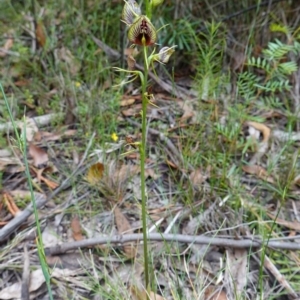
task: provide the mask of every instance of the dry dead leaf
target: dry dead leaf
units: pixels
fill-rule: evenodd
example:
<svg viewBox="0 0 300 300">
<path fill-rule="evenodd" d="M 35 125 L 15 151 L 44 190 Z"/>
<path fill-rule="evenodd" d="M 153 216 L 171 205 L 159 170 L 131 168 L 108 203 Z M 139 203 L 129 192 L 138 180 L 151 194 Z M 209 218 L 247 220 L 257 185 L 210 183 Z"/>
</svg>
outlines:
<svg viewBox="0 0 300 300">
<path fill-rule="evenodd" d="M 90 167 L 88 171 L 87 176 L 86 178 L 89 183 L 95 185 L 95 184 L 100 183 L 99 182 L 103 176 L 104 170 L 104 166 L 102 163 L 98 162 Z"/>
<path fill-rule="evenodd" d="M 132 55 L 128 55 L 130 56 L 127 56 L 127 60 L 128 70 L 133 70 L 135 69 L 136 61 Z"/>
<path fill-rule="evenodd" d="M 118 206 L 116 206 L 114 210 L 114 213 L 115 221 L 118 231 L 119 234 L 132 234 L 133 232 L 133 231 L 129 222 L 122 212 Z"/>
<path fill-rule="evenodd" d="M 31 171 L 33 171 L 36 175 L 39 182 L 43 181 L 51 190 L 56 189 L 59 185 L 59 184 L 48 179 L 42 175 L 43 173 L 47 168 L 37 169 L 32 166 L 30 166 Z"/>
<path fill-rule="evenodd" d="M 75 135 L 77 132 L 77 130 L 69 129 L 71 130 L 67 130 L 61 133 L 55 133 L 42 131 L 38 131 L 34 136 L 34 141 L 40 142 L 41 141 L 47 142 L 50 141 L 55 141 L 60 139 L 64 137 L 69 137 Z"/>
<path fill-rule="evenodd" d="M 57 229 L 53 226 L 49 224 L 44 228 L 44 229 L 42 233 L 42 239 L 44 247 L 49 247 L 54 246 L 61 243 L 62 241 L 61 237 L 56 233 Z"/>
<path fill-rule="evenodd" d="M 251 121 L 247 121 L 249 122 L 246 122 L 246 125 L 250 126 L 262 132 L 263 136 L 263 142 L 268 142 L 271 133 L 271 129 L 265 125 L 261 123 Z"/>
<path fill-rule="evenodd" d="M 183 114 L 180 119 L 180 122 L 186 121 L 188 119 L 192 118 L 194 116 L 195 112 L 194 108 L 193 108 L 191 103 L 189 101 L 185 101 L 179 100 L 177 102 L 182 110 L 183 110 Z"/>
<path fill-rule="evenodd" d="M 139 54 L 138 48 L 136 47 L 134 48 L 126 48 L 124 51 L 124 53 L 126 56 L 131 55 L 135 57 L 136 56 Z"/>
<path fill-rule="evenodd" d="M 8 173 L 8 169 L 7 171 L 6 166 L 14 165 L 18 165 L 20 164 L 20 160 L 14 157 L 0 157 L 0 171 L 4 170 L 5 168 Z M 21 169 L 19 172 L 21 172 L 25 169 L 23 168 L 25 167 L 21 166 L 20 165 Z"/>
<path fill-rule="evenodd" d="M 79 218 L 76 214 L 76 216 L 74 216 L 71 222 L 72 237 L 73 237 L 75 241 L 79 241 L 84 239 L 83 235 L 82 234 L 82 230 Z"/>
<path fill-rule="evenodd" d="M 150 177 L 155 180 L 159 178 L 160 177 L 162 176 L 158 174 L 157 174 L 154 169 L 150 168 L 147 168 L 145 171 L 145 175 L 146 179 L 148 177 Z"/>
<path fill-rule="evenodd" d="M 38 43 L 40 47 L 44 48 L 44 47 L 46 43 L 46 34 L 44 26 L 42 20 L 40 20 L 37 22 L 36 29 L 36 38 Z"/>
<path fill-rule="evenodd" d="M 8 149 L 0 149 L 0 159 L 3 157 L 11 157 L 12 156 L 12 152 Z"/>
<path fill-rule="evenodd" d="M 35 121 L 31 118 L 27 118 L 25 119 L 25 123 L 24 125 L 24 121 L 17 122 L 18 127 L 23 131 L 25 127 L 26 138 L 27 142 L 29 142 L 33 141 L 34 136 L 37 131 L 38 133 L 38 128 Z"/>
<path fill-rule="evenodd" d="M 132 285 L 130 287 L 130 292 L 133 300 L 143 300 L 147 299 L 147 294 L 145 290 L 142 290 L 137 287 L 138 286 Z M 149 295 L 150 300 L 165 300 L 165 298 L 151 291 Z"/>
<path fill-rule="evenodd" d="M 24 202 L 26 199 L 29 200 L 31 199 L 31 192 L 28 190 L 22 190 L 16 189 L 12 191 L 10 191 L 10 193 L 14 198 L 18 199 L 22 199 Z M 34 192 L 35 197 L 38 198 L 44 199 L 46 197 L 44 193 L 42 193 Z"/>
<path fill-rule="evenodd" d="M 154 293 L 154 292 L 151 291 L 150 294 L 150 299 L 153 300 L 165 300 L 165 298 L 159 295 Z"/>
<path fill-rule="evenodd" d="M 300 222 L 296 221 L 291 222 L 289 221 L 288 221 L 278 218 L 272 214 L 267 212 L 268 216 L 273 219 L 276 224 L 284 226 L 293 230 L 300 231 Z"/>
<path fill-rule="evenodd" d="M 247 57 L 244 52 L 236 52 L 234 56 L 233 57 L 233 61 L 232 68 L 236 73 L 236 71 L 240 72 L 242 71 L 244 66 L 247 59 Z"/>
<path fill-rule="evenodd" d="M 228 300 L 226 293 L 222 290 L 217 292 L 215 288 L 213 286 L 209 286 L 205 291 L 204 299 L 214 300 Z"/>
<path fill-rule="evenodd" d="M 13 299 L 21 299 L 21 293 L 22 281 L 18 281 L 18 282 L 11 285 L 5 288 L 0 291 L 0 299 L 6 300 Z M 30 273 L 30 279 L 29 292 L 33 292 L 37 290 L 44 284 L 45 280 L 42 269 L 38 269 Z M 77 275 L 78 274 L 78 270 L 61 269 L 57 268 L 53 268 L 51 271 L 51 277 L 62 280 L 71 281 L 72 277 Z"/>
<path fill-rule="evenodd" d="M 191 172 L 191 173 L 189 177 L 192 184 L 196 187 L 200 186 L 206 179 L 206 178 L 205 174 L 204 176 L 202 170 L 199 168 L 195 170 Z"/>
<path fill-rule="evenodd" d="M 243 249 L 237 249 L 229 248 L 226 250 L 227 266 L 225 276 L 229 281 L 229 284 L 231 288 L 232 293 L 238 297 L 236 298 L 240 298 L 243 291 L 247 283 L 247 274 L 249 270 L 248 271 L 247 264 L 248 258 L 247 254 L 247 250 Z"/>
<path fill-rule="evenodd" d="M 0 293 L 0 299 L 13 299 L 15 298 L 20 299 L 21 297 L 21 290 L 22 280 L 18 282 L 13 284 L 8 287 L 4 288 Z M 29 292 L 31 292 L 35 291 L 41 287 L 41 286 L 45 281 L 42 270 L 40 269 L 33 271 L 30 275 L 30 279 Z"/>
<path fill-rule="evenodd" d="M 14 216 L 15 216 L 21 213 L 21 211 L 17 206 L 14 201 L 13 197 L 8 193 L 7 192 L 3 192 L 3 201 L 7 208 L 10 213 Z"/>
<path fill-rule="evenodd" d="M 264 180 L 270 183 L 274 183 L 274 180 L 267 172 L 263 167 L 256 165 L 244 165 L 246 166 L 242 166 L 243 171 L 249 174 L 255 175 L 259 178 Z"/>
<path fill-rule="evenodd" d="M 5 43 L 3 47 L 0 48 L 0 57 L 5 57 L 7 55 L 7 51 L 10 50 L 13 45 L 14 41 L 12 38 L 8 38 Z"/>
<path fill-rule="evenodd" d="M 120 101 L 120 106 L 122 107 L 132 105 L 134 102 L 135 104 L 136 99 L 132 98 L 127 98 L 129 99 L 124 99 Z"/>
<path fill-rule="evenodd" d="M 79 61 L 74 57 L 72 53 L 68 48 L 64 47 L 57 49 L 54 51 L 56 59 L 61 62 L 65 62 L 67 64 L 70 71 L 71 75 L 76 75 L 79 71 L 81 67 L 81 65 Z"/>
<path fill-rule="evenodd" d="M 49 160 L 47 152 L 43 149 L 37 146 L 32 143 L 30 143 L 29 146 L 29 154 L 33 159 L 33 165 L 38 168 L 45 167 L 47 164 Z"/>
<path fill-rule="evenodd" d="M 127 109 L 122 110 L 121 112 L 124 117 L 128 117 L 141 115 L 140 114 L 142 108 L 142 104 L 139 103 L 134 106 Z"/>
<path fill-rule="evenodd" d="M 293 189 L 298 189 L 300 186 L 300 174 L 296 176 L 293 181 L 291 186 L 292 186 Z M 1 164 L 0 167 L 1 169 Z"/>
<path fill-rule="evenodd" d="M 120 209 L 116 206 L 114 210 L 114 214 L 116 226 L 120 235 L 125 234 L 132 234 L 133 232 L 133 230 L 129 222 L 125 216 Z M 136 255 L 137 250 L 133 242 L 129 242 L 131 243 L 125 243 L 123 247 L 126 257 L 130 259 L 130 258 L 134 258 Z"/>
</svg>

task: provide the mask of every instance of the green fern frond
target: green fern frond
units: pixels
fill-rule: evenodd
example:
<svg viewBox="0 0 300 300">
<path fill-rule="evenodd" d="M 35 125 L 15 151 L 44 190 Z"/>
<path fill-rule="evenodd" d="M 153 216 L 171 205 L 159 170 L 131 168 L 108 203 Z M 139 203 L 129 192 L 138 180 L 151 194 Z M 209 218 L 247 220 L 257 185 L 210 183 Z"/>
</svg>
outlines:
<svg viewBox="0 0 300 300">
<path fill-rule="evenodd" d="M 282 24 L 280 24 L 272 23 L 270 26 L 270 31 L 273 32 L 279 32 L 283 33 L 287 35 L 288 34 L 290 34 L 290 29 L 286 26 Z"/>
<path fill-rule="evenodd" d="M 280 72 L 287 75 L 291 75 L 292 73 L 297 71 L 298 67 L 296 63 L 297 62 L 291 61 L 290 62 L 286 62 L 282 63 L 281 62 L 278 66 L 279 73 Z"/>
<path fill-rule="evenodd" d="M 254 58 L 256 57 L 252 57 L 248 59 L 247 65 L 250 66 L 258 68 L 263 70 L 267 73 L 269 73 L 271 70 L 271 66 L 268 60 L 260 57 Z"/>
<path fill-rule="evenodd" d="M 266 58 L 271 60 L 272 59 L 276 59 L 278 60 L 283 58 L 286 54 L 294 49 L 294 46 L 292 45 L 284 44 L 278 40 L 276 38 L 275 42 L 269 42 L 268 45 L 268 49 L 265 49 L 262 51 Z"/>
</svg>

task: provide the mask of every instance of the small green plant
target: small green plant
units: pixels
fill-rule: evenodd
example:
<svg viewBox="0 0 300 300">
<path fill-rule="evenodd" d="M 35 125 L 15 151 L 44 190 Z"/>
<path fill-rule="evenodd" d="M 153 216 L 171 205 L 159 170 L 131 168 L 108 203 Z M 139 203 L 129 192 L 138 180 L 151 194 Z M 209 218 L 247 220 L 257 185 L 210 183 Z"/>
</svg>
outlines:
<svg viewBox="0 0 300 300">
<path fill-rule="evenodd" d="M 227 82 L 226 78 L 223 78 L 222 72 L 223 64 L 223 54 L 225 47 L 225 37 L 224 32 L 221 28 L 221 23 L 216 23 L 212 21 L 211 23 L 207 22 L 205 25 L 205 30 L 200 33 L 200 37 L 196 35 L 192 27 L 190 31 L 196 42 L 198 66 L 196 76 L 196 88 L 199 93 L 199 98 L 206 101 L 210 99 L 217 99 L 220 93 L 220 88 L 223 84 Z"/>
<path fill-rule="evenodd" d="M 133 56 L 128 56 L 128 64 L 129 70 L 118 68 L 114 68 L 118 71 L 127 73 L 131 77 L 127 82 L 131 82 L 138 78 L 140 79 L 142 92 L 142 109 L 141 113 L 142 119 L 142 141 L 135 144 L 139 149 L 140 154 L 141 176 L 142 215 L 143 234 L 144 260 L 145 286 L 148 291 L 150 287 L 148 262 L 147 235 L 147 198 L 145 178 L 146 142 L 146 113 L 148 104 L 151 104 L 152 94 L 148 94 L 147 90 L 148 82 L 148 74 L 151 67 L 156 62 L 164 64 L 168 62 L 169 58 L 173 54 L 175 46 L 171 47 L 163 47 L 157 54 L 155 48 L 150 55 L 147 47 L 155 45 L 157 38 L 157 31 L 151 22 L 152 9 L 158 5 L 162 4 L 163 0 L 145 0 L 146 15 L 142 15 L 141 10 L 136 1 L 132 0 L 129 0 L 125 2 L 122 14 L 122 20 L 128 27 L 128 40 L 133 44 L 132 47 L 141 46 L 142 48 L 144 64 L 144 68 L 143 72 L 134 70 L 135 60 Z"/>
<path fill-rule="evenodd" d="M 289 105 L 281 100 L 284 93 L 291 91 L 290 79 L 290 75 L 297 71 L 298 67 L 295 60 L 291 60 L 289 54 L 300 55 L 300 43 L 296 40 L 284 43 L 277 39 L 273 42 L 269 42 L 267 48 L 262 51 L 262 55 L 257 57 L 250 57 L 247 62 L 247 70 L 240 74 L 237 82 L 239 95 L 241 96 L 249 103 L 259 99 L 263 101 L 264 105 L 273 108 L 283 108 Z"/>
</svg>

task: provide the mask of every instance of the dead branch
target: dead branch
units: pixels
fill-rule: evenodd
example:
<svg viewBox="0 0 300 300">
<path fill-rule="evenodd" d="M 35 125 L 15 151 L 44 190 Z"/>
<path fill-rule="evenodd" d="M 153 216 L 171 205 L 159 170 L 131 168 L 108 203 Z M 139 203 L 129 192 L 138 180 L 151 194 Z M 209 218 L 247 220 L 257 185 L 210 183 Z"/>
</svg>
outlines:
<svg viewBox="0 0 300 300">
<path fill-rule="evenodd" d="M 194 236 L 178 234 L 167 234 L 151 233 L 147 236 L 149 241 L 159 241 L 172 242 L 189 243 L 202 244 L 210 246 L 218 246 L 236 248 L 244 249 L 245 248 L 260 248 L 264 246 L 275 249 L 300 250 L 300 244 L 296 243 L 286 242 L 280 242 L 269 240 L 269 242 L 257 239 L 242 239 L 238 240 L 214 237 L 200 236 Z M 119 235 L 87 239 L 85 240 L 66 243 L 44 249 L 47 255 L 54 255 L 81 248 L 94 246 L 104 244 L 123 244 L 127 242 L 137 241 L 143 239 L 143 234 L 130 234 L 126 235 Z"/>
</svg>

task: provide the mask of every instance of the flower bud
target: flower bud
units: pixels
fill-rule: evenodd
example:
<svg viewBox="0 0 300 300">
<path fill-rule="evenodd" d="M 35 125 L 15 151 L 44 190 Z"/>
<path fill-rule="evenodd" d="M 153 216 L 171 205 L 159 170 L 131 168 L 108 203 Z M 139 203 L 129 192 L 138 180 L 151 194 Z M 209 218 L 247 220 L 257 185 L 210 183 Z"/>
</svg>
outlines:
<svg viewBox="0 0 300 300">
<path fill-rule="evenodd" d="M 146 46 L 152 45 L 156 43 L 157 37 L 156 30 L 149 19 L 145 16 L 143 15 L 139 17 L 135 20 L 135 21 L 130 27 L 128 31 L 128 37 L 129 41 L 137 45 Z"/>
<path fill-rule="evenodd" d="M 170 56 L 175 52 L 174 48 L 177 46 L 173 46 L 171 47 L 164 47 L 160 50 L 158 54 L 153 55 L 153 57 L 152 59 L 160 63 L 164 63 L 162 64 L 168 63 Z"/>
<path fill-rule="evenodd" d="M 126 0 L 125 3 L 122 13 L 122 19 L 128 26 L 132 25 L 137 17 L 141 15 L 141 10 L 139 6 L 135 0 Z"/>
<path fill-rule="evenodd" d="M 158 6 L 162 4 L 164 0 L 152 0 L 151 3 L 152 7 L 154 7 Z"/>
</svg>

